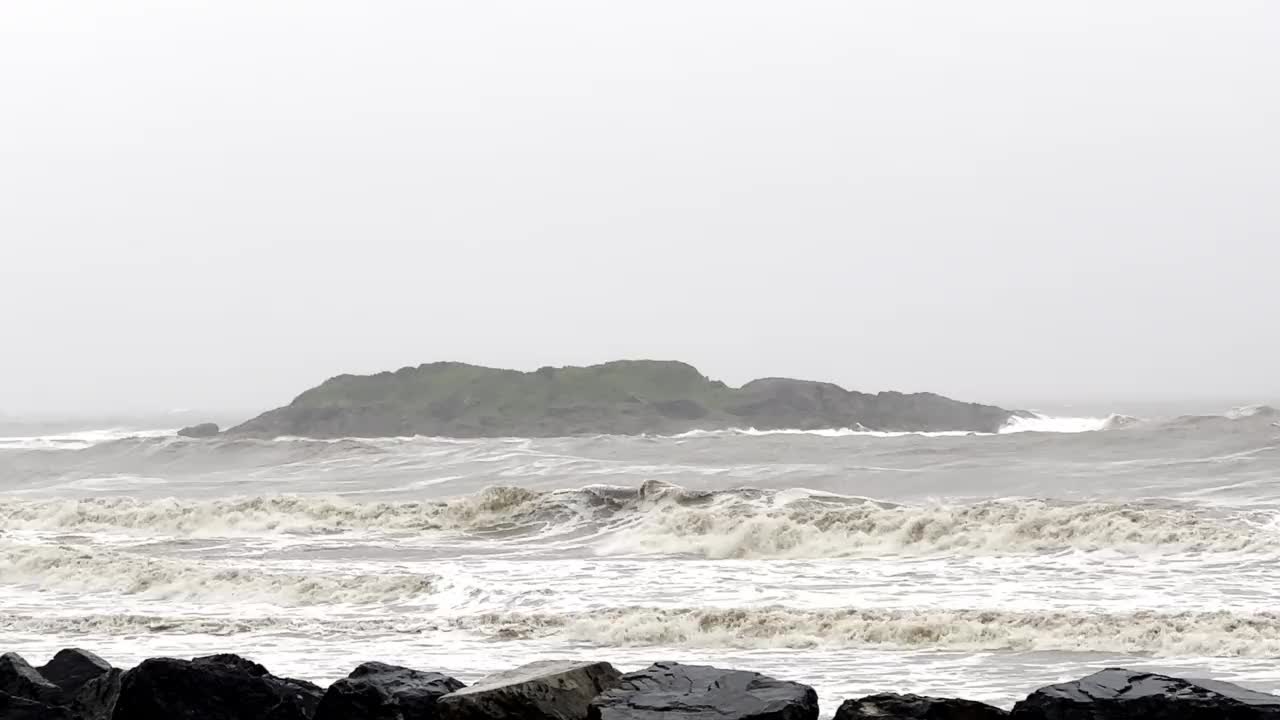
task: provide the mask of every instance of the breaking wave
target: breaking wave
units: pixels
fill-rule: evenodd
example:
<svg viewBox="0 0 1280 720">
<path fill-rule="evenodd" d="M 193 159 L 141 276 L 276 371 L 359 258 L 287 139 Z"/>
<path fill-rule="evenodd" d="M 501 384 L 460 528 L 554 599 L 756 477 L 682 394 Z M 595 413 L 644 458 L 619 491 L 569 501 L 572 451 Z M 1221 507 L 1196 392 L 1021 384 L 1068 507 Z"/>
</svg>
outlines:
<svg viewBox="0 0 1280 720">
<path fill-rule="evenodd" d="M 314 566 L 304 573 L 172 558 L 151 557 L 108 549 L 65 545 L 44 545 L 0 543 L 0 584 L 38 587 L 41 591 L 111 593 L 169 599 L 231 600 L 237 603 L 263 603 L 288 606 L 412 602 L 434 592 L 439 580 L 432 575 L 398 574 L 321 573 Z"/>
<path fill-rule="evenodd" d="M 202 501 L 142 500 L 132 498 L 0 500 L 0 525 L 14 531 L 167 533 L 182 536 L 367 533 L 420 535 L 441 531 L 488 540 L 527 543 L 571 535 L 602 555 L 669 555 L 711 558 L 812 558 L 898 554 L 992 554 L 1111 549 L 1142 553 L 1280 551 L 1280 533 L 1272 519 L 1214 515 L 1182 506 L 1168 507 L 1148 504 L 1005 499 L 966 504 L 905 505 L 800 490 L 780 491 L 747 488 L 721 491 L 695 491 L 652 480 L 637 488 L 597 486 L 577 490 L 541 491 L 497 486 L 473 495 L 440 502 L 358 502 L 314 496 L 271 496 Z"/>
<path fill-rule="evenodd" d="M 336 635 L 369 637 L 466 631 L 494 641 L 553 640 L 609 647 L 776 649 L 829 649 L 862 648 L 983 652 L 998 651 L 1042 651 L 1093 652 L 1175 656 L 1280 658 L 1280 613 L 1194 612 L 1175 613 L 1152 611 L 1126 612 L 886 609 L 692 608 L 621 607 L 563 614 L 504 612 L 451 617 L 394 616 L 364 619 L 331 619 L 286 615 L 249 618 L 115 614 L 76 616 L 42 616 L 8 615 L 0 619 L 0 631 L 70 635 L 162 633 L 226 636 L 247 633 L 283 633 L 324 637 Z"/>
<path fill-rule="evenodd" d="M 1138 419 L 1127 416 L 1114 414 L 1104 417 L 1057 417 L 1036 414 L 1028 417 L 1014 417 L 1000 430 L 1000 434 L 1008 434 L 1028 432 L 1049 433 L 1063 433 L 1070 434 L 1108 430 L 1134 424 Z"/>
<path fill-rule="evenodd" d="M 1227 612 L 1166 613 L 1150 611 L 1119 613 L 1064 611 L 1023 612 L 992 610 L 871 610 L 865 609 L 799 610 L 783 608 L 733 609 L 705 609 L 620 608 L 565 615 L 504 613 L 478 616 L 462 622 L 497 637 L 514 639 L 550 636 L 608 646 L 776 648 L 813 648 L 876 647 L 910 649 L 1104 652 L 1233 657 L 1280 657 L 1280 613 L 1243 614 Z"/>
</svg>

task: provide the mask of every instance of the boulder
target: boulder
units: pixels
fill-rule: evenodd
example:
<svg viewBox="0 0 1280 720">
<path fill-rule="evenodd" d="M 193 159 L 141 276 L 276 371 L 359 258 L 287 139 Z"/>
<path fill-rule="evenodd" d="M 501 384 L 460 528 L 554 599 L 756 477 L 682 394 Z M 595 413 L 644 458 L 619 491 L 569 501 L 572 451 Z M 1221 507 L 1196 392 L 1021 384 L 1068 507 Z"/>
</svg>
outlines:
<svg viewBox="0 0 1280 720">
<path fill-rule="evenodd" d="M 112 720 L 113 715 L 120 692 L 123 675 L 123 670 L 113 668 L 103 674 L 89 680 L 76 690 L 68 705 L 72 715 L 77 720 Z"/>
<path fill-rule="evenodd" d="M 217 436 L 220 432 L 220 427 L 214 423 L 202 423 L 196 425 L 185 427 L 179 430 L 177 434 L 182 437 L 195 438 L 209 438 Z"/>
<path fill-rule="evenodd" d="M 947 699 L 907 694 L 879 694 L 844 702 L 836 712 L 834 720 L 1006 720 L 1010 714 L 1003 709 L 977 702 L 959 699 Z"/>
<path fill-rule="evenodd" d="M 542 661 L 490 676 L 469 687 L 458 690 L 439 699 L 437 706 L 440 717 L 446 720 L 585 720 L 590 703 L 597 695 L 617 685 L 621 675 L 611 664 L 602 662 Z"/>
<path fill-rule="evenodd" d="M 75 693 L 88 682 L 111 671 L 113 667 L 100 657 L 88 651 L 77 649 L 64 649 L 56 654 L 50 662 L 38 669 L 39 674 L 46 680 L 57 686 L 65 693 Z"/>
<path fill-rule="evenodd" d="M 314 720 L 430 720 L 435 717 L 436 704 L 440 697 L 463 688 L 464 684 L 451 677 L 438 673 L 421 671 L 374 662 L 361 664 L 346 678 L 336 682 L 328 688 L 318 706 Z"/>
<path fill-rule="evenodd" d="M 19 699 L 29 700 L 49 705 L 62 705 L 66 699 L 61 688 L 47 680 L 20 655 L 11 652 L 0 655 L 0 691 Z"/>
<path fill-rule="evenodd" d="M 322 695 L 320 688 L 309 683 L 272 676 L 263 666 L 235 655 L 217 655 L 188 661 L 168 658 L 150 659 L 124 674 L 113 720 L 173 720 L 177 718 L 197 718 L 201 720 L 309 720 L 313 715 Z"/>
<path fill-rule="evenodd" d="M 813 688 L 797 683 L 777 680 L 754 672 L 730 670 L 704 666 L 664 662 L 624 676 L 618 686 L 601 694 L 590 704 L 589 720 L 784 720 L 815 720 L 818 715 L 818 700 Z"/>
<path fill-rule="evenodd" d="M 0 717 L 4 720 L 80 720 L 71 715 L 67 708 L 55 706 L 24 698 L 18 697 L 0 690 Z"/>
<path fill-rule="evenodd" d="M 1016 705 L 1012 714 L 1013 720 L 1129 720 L 1134 717 L 1146 720 L 1280 720 L 1280 697 L 1246 689 L 1230 683 L 1208 680 L 1191 680 L 1114 668 L 1109 668 L 1079 680 L 1043 687 Z"/>
</svg>

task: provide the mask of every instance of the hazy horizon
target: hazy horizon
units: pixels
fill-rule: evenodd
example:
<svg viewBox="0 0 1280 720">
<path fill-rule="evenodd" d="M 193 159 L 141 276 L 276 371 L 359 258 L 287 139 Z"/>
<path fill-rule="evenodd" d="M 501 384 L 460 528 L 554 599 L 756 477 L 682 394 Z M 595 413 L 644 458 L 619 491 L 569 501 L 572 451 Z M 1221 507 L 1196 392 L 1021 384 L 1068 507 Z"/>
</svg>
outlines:
<svg viewBox="0 0 1280 720">
<path fill-rule="evenodd" d="M 0 6 L 0 66 L 12 68 L 0 106 L 0 301 L 4 311 L 0 415 L 127 415 L 185 408 L 252 413 L 282 404 L 327 377 L 451 359 L 521 369 L 638 357 L 683 360 L 732 385 L 769 374 L 830 381 L 851 389 L 923 391 L 1008 406 L 1158 402 L 1275 402 L 1280 396 L 1277 274 L 1280 264 L 1280 89 L 1280 5 L 1255 2 L 1082 2 L 1051 6 L 996 0 L 967 3 L 656 2 L 627 6 L 583 2 L 377 3 L 227 0 L 207 8 L 134 0 L 53 4 L 20 0 Z"/>
<path fill-rule="evenodd" d="M 996 397 L 992 398 L 955 396 L 955 399 L 1064 416 L 1099 417 L 1114 413 L 1153 418 L 1187 414 L 1213 414 L 1248 405 L 1268 405 L 1280 407 L 1280 396 L 1159 396 L 1122 395 L 1112 396 L 1081 396 L 1074 398 L 1056 398 L 1051 395 L 1025 398 Z M 117 421 L 142 427 L 160 428 L 169 426 L 164 421 L 171 418 L 173 427 L 199 422 L 214 421 L 225 427 L 240 423 L 270 409 L 288 404 L 301 392 L 322 382 L 332 375 L 302 383 L 284 396 L 260 405 L 246 406 L 126 407 L 102 410 L 66 408 L 26 409 L 0 408 L 0 433 L 4 422 L 64 425 L 71 427 L 92 427 L 95 421 Z M 867 388 L 843 384 L 846 389 L 872 393 L 890 390 L 906 392 L 938 392 L 929 388 Z M 708 377 L 738 387 L 758 377 L 731 379 L 698 367 Z M 354 374 L 366 374 L 399 369 L 402 365 Z M 820 377 L 802 377 L 798 380 L 831 381 Z M 511 367 L 506 369 L 533 371 L 536 367 Z M 672 360 L 677 358 L 612 358 Z"/>
</svg>

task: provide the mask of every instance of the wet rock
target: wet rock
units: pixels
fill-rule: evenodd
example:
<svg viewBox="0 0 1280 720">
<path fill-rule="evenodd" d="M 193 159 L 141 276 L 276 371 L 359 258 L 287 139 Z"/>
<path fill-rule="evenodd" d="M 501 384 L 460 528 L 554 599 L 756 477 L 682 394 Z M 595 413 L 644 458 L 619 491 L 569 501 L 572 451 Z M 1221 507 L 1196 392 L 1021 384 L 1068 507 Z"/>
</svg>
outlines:
<svg viewBox="0 0 1280 720">
<path fill-rule="evenodd" d="M 8 693 L 0 691 L 0 717 L 4 720 L 80 720 L 71 715 L 69 709 L 50 705 L 29 699 L 14 696 Z"/>
<path fill-rule="evenodd" d="M 1230 683 L 1208 680 L 1191 680 L 1114 668 L 1109 668 L 1079 680 L 1044 687 L 1016 705 L 1012 714 L 1013 720 L 1129 720 L 1136 717 L 1145 720 L 1280 720 L 1280 697 L 1249 690 Z"/>
<path fill-rule="evenodd" d="M 177 718 L 197 718 L 201 720 L 310 720 L 322 696 L 320 688 L 309 683 L 272 676 L 263 666 L 235 655 L 217 655 L 188 661 L 166 658 L 148 660 L 124 674 L 113 720 L 173 720 Z"/>
<path fill-rule="evenodd" d="M 439 715 L 446 720 L 585 720 L 591 700 L 601 693 L 617 685 L 622 675 L 607 662 L 541 661 L 488 677 L 473 685 L 440 698 L 437 705 Z"/>
<path fill-rule="evenodd" d="M 77 720 L 111 720 L 120 692 L 123 674 L 122 670 L 113 668 L 103 674 L 89 680 L 76 690 L 68 705 L 72 715 Z"/>
<path fill-rule="evenodd" d="M 195 438 L 210 438 L 219 435 L 220 431 L 220 427 L 214 423 L 202 423 L 196 425 L 185 427 L 179 430 L 177 434 L 182 437 Z"/>
<path fill-rule="evenodd" d="M 436 704 L 440 697 L 466 687 L 460 681 L 439 673 L 425 672 L 374 662 L 359 665 L 347 678 L 335 682 L 325 693 L 317 709 L 314 720 L 430 720 L 436 716 Z"/>
<path fill-rule="evenodd" d="M 1006 720 L 1010 714 L 1003 709 L 977 702 L 959 699 L 947 699 L 907 694 L 879 694 L 844 702 L 836 712 L 834 720 Z"/>
<path fill-rule="evenodd" d="M 64 649 L 56 654 L 50 662 L 38 669 L 39 674 L 47 681 L 57 686 L 65 693 L 73 694 L 91 680 L 106 674 L 112 670 L 112 666 L 100 657 L 88 651 L 77 649 Z"/>
<path fill-rule="evenodd" d="M 815 720 L 819 714 L 816 692 L 810 687 L 797 683 L 777 680 L 758 673 L 665 662 L 655 664 L 644 670 L 625 675 L 618 686 L 601 694 L 590 705 L 589 720 L 698 720 Z"/>
<path fill-rule="evenodd" d="M 65 695 L 60 687 L 50 682 L 18 654 L 11 652 L 0 655 L 0 691 L 19 699 L 29 700 L 49 705 L 59 705 L 64 703 Z"/>
</svg>

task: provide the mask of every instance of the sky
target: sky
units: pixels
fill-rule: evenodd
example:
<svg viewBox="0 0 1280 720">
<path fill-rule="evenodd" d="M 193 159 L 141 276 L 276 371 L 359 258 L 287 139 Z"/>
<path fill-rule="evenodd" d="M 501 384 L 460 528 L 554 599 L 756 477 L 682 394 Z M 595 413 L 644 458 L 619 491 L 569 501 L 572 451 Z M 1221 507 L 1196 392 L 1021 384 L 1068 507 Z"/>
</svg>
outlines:
<svg viewBox="0 0 1280 720">
<path fill-rule="evenodd" d="M 270 408 L 330 376 L 450 359 L 523 369 L 633 357 L 682 359 L 729 383 L 776 375 L 828 380 L 861 390 L 931 390 L 970 400 L 1025 403 L 1120 398 L 1280 398 L 1280 4 L 1265 0 L 883 1 L 648 0 L 635 2 L 493 0 L 345 2 L 326 0 L 5 0 L 0 18 L 0 413 Z"/>
</svg>

